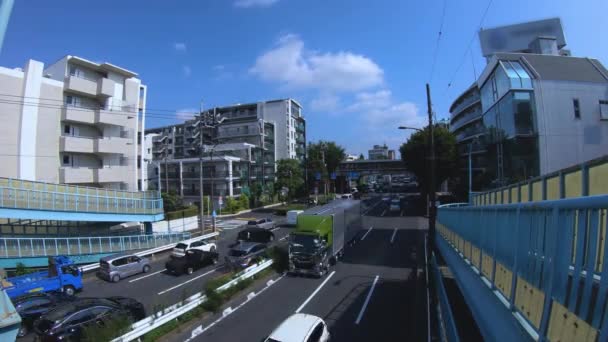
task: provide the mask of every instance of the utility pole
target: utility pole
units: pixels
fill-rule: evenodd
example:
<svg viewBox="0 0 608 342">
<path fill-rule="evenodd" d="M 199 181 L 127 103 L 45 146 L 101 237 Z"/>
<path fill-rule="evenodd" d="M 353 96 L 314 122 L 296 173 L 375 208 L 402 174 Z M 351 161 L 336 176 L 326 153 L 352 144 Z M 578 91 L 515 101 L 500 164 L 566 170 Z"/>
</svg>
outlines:
<svg viewBox="0 0 608 342">
<path fill-rule="evenodd" d="M 167 144 L 165 143 L 164 159 L 165 169 L 165 182 L 166 187 L 165 191 L 168 195 L 169 191 L 169 187 L 168 174 L 168 166 L 167 159 L 168 155 Z"/>
<path fill-rule="evenodd" d="M 473 143 L 469 143 L 468 163 L 468 179 L 469 183 L 468 192 L 468 200 L 471 205 L 472 191 L 472 157 Z"/>
<path fill-rule="evenodd" d="M 426 86 L 428 114 L 429 134 L 430 162 L 430 177 L 429 198 L 430 202 L 429 223 L 429 240 L 430 250 L 433 251 L 435 244 L 435 232 L 436 210 L 436 199 L 435 201 L 436 193 L 435 157 L 434 134 L 434 130 L 432 112 L 432 104 L 430 90 L 430 86 L 427 82 Z"/>
<path fill-rule="evenodd" d="M 203 108 L 203 103 L 201 100 L 200 106 L 199 123 L 198 125 L 200 138 L 199 159 L 199 178 L 200 210 L 200 223 L 201 235 L 204 234 L 204 195 L 203 172 L 203 163 L 204 141 L 202 128 Z"/>
</svg>

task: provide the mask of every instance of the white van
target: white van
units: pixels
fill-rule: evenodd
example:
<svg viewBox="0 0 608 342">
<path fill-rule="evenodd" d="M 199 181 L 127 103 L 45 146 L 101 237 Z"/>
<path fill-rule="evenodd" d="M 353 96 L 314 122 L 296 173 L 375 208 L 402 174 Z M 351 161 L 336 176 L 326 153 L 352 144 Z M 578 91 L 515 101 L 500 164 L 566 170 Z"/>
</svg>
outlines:
<svg viewBox="0 0 608 342">
<path fill-rule="evenodd" d="M 287 212 L 287 223 L 285 224 L 295 226 L 297 223 L 297 216 L 304 212 L 303 210 L 291 210 Z"/>
</svg>

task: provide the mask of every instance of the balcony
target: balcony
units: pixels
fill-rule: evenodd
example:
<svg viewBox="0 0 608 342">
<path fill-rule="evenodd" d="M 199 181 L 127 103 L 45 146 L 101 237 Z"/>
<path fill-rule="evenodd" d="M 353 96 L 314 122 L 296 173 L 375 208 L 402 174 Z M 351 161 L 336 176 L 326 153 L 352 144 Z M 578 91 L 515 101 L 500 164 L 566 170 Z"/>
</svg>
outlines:
<svg viewBox="0 0 608 342">
<path fill-rule="evenodd" d="M 67 105 L 62 111 L 62 121 L 68 121 L 89 124 L 100 124 L 122 126 L 128 126 L 129 122 L 128 120 L 135 117 L 135 113 L 129 113 L 129 107 L 122 107 L 118 110 L 108 110 L 99 108 L 97 109 L 82 107 L 71 106 Z"/>
<path fill-rule="evenodd" d="M 100 78 L 96 80 L 90 79 L 85 78 L 77 76 L 69 76 L 65 78 L 65 84 L 66 90 L 82 95 L 99 97 L 101 98 L 110 97 L 114 95 L 114 81 L 107 78 Z"/>
<path fill-rule="evenodd" d="M 78 184 L 79 183 L 94 183 L 95 175 L 95 169 L 89 168 L 79 168 L 67 167 L 65 168 L 60 168 L 59 173 L 60 183 Z"/>
<path fill-rule="evenodd" d="M 85 137 L 71 136 L 60 136 L 60 152 L 65 152 L 88 153 L 94 153 L 94 147 L 95 143 L 94 143 L 96 139 L 92 138 Z"/>
<path fill-rule="evenodd" d="M 129 139 L 113 137 L 112 138 L 108 138 L 94 139 L 95 144 L 94 149 L 95 153 L 116 154 L 126 154 L 128 146 Z"/>
<path fill-rule="evenodd" d="M 125 181 L 129 175 L 128 168 L 124 166 L 117 166 L 115 167 L 108 167 L 96 169 L 95 168 L 96 182 L 99 183 L 127 182 Z"/>
</svg>

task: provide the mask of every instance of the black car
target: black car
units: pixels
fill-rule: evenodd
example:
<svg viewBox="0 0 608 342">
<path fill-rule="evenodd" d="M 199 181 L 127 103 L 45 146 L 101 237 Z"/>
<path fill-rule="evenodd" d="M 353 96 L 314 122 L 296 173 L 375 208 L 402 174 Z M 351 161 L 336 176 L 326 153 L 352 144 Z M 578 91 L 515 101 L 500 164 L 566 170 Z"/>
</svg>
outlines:
<svg viewBox="0 0 608 342">
<path fill-rule="evenodd" d="M 251 227 L 253 228 L 247 228 L 240 231 L 237 236 L 237 244 L 242 241 L 249 242 L 268 243 L 274 241 L 275 237 L 274 233 L 266 229 L 261 228 L 257 228 Z"/>
<path fill-rule="evenodd" d="M 37 293 L 20 296 L 12 299 L 13 305 L 21 317 L 22 320 L 20 329 L 18 333 L 18 337 L 24 337 L 33 327 L 34 321 L 42 315 L 57 306 L 66 303 L 74 301 L 77 297 L 66 295 L 65 293 L 57 292 L 49 292 L 47 293 Z"/>
<path fill-rule="evenodd" d="M 232 247 L 225 258 L 226 263 L 229 267 L 237 269 L 245 268 L 254 264 L 259 261 L 264 253 L 267 246 L 263 243 L 251 242 L 245 242 L 243 241 Z"/>
<path fill-rule="evenodd" d="M 42 315 L 34 324 L 33 328 L 41 341 L 52 341 L 79 340 L 84 336 L 86 328 L 97 325 L 102 326 L 111 320 L 122 320 L 127 319 L 131 321 L 137 321 L 145 318 L 145 311 L 143 305 L 134 299 L 123 297 L 110 297 L 108 298 L 81 298 L 55 308 Z"/>
<path fill-rule="evenodd" d="M 218 253 L 202 251 L 197 249 L 191 249 L 186 251 L 184 257 L 172 257 L 165 265 L 165 267 L 169 273 L 178 275 L 186 273 L 187 274 L 191 274 L 198 269 L 211 264 L 216 264 L 218 259 Z"/>
</svg>

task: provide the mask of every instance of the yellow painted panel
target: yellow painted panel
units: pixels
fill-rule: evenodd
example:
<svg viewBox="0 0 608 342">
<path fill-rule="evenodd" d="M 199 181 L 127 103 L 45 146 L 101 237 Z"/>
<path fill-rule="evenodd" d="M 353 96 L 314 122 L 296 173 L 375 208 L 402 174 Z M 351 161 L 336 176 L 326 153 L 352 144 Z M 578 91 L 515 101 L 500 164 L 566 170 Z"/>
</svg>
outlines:
<svg viewBox="0 0 608 342">
<path fill-rule="evenodd" d="M 542 199 L 542 181 L 536 181 L 531 184 L 532 188 L 532 201 L 541 201 Z"/>
<path fill-rule="evenodd" d="M 502 202 L 503 204 L 507 204 L 509 203 L 508 190 L 503 190 L 502 193 L 502 200 L 503 198 Z"/>
<path fill-rule="evenodd" d="M 529 187 L 527 184 L 521 186 L 521 201 L 519 202 L 523 203 L 528 202 L 529 191 Z"/>
<path fill-rule="evenodd" d="M 8 187 L 8 179 L 0 179 L 0 187 Z"/>
<path fill-rule="evenodd" d="M 510 190 L 511 199 L 510 203 L 518 203 L 517 188 L 518 187 L 512 187 Z"/>
<path fill-rule="evenodd" d="M 546 185 L 547 189 L 546 192 L 547 200 L 555 200 L 560 198 L 560 184 L 559 177 L 555 176 L 557 177 L 552 177 L 547 179 L 546 181 Z"/>
<path fill-rule="evenodd" d="M 541 291 L 524 280 L 520 277 L 518 277 L 517 282 L 515 304 L 518 310 L 538 329 L 540 326 L 544 305 L 545 294 Z"/>
<path fill-rule="evenodd" d="M 562 305 L 556 301 L 552 301 L 552 306 L 547 336 L 550 341 L 577 342 L 596 342 L 598 331 L 581 319 Z"/>
<path fill-rule="evenodd" d="M 589 195 L 593 195 L 608 194 L 608 162 L 603 164 L 597 165 L 589 168 Z"/>
<path fill-rule="evenodd" d="M 567 198 L 582 197 L 582 173 L 579 169 L 578 171 L 572 172 L 565 175 L 565 181 L 564 179 L 565 187 L 565 197 Z"/>
<path fill-rule="evenodd" d="M 471 248 L 470 248 L 471 246 L 469 241 L 465 240 L 464 243 L 464 253 L 463 253 L 468 260 L 472 259 L 471 258 L 471 251 L 470 253 Z"/>
<path fill-rule="evenodd" d="M 486 278 L 490 280 L 491 283 L 493 280 L 492 276 L 493 266 L 493 261 L 494 261 L 492 257 L 483 253 L 482 256 L 482 272 Z"/>
<path fill-rule="evenodd" d="M 480 268 L 480 251 L 477 247 L 473 246 L 472 247 L 472 262 L 474 266 L 478 269 Z"/>
<path fill-rule="evenodd" d="M 511 292 L 512 278 L 512 272 L 500 263 L 496 262 L 495 282 L 494 282 L 496 286 L 507 299 L 510 299 Z"/>
</svg>

